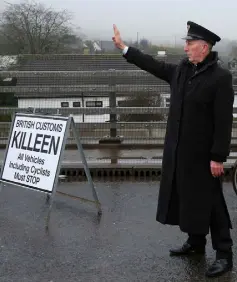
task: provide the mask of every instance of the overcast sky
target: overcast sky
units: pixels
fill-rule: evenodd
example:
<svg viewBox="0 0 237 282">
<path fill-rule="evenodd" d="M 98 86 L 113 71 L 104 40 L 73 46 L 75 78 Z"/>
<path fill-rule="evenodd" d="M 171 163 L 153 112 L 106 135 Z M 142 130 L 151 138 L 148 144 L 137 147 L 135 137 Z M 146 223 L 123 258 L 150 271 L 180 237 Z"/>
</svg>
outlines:
<svg viewBox="0 0 237 282">
<path fill-rule="evenodd" d="M 98 37 L 111 39 L 113 30 L 112 29 L 113 23 L 117 24 L 123 38 L 136 40 L 138 31 L 140 38 L 146 37 L 154 43 L 160 40 L 169 40 L 173 41 L 177 40 L 186 33 L 186 22 L 190 20 L 194 21 L 210 29 L 218 34 L 221 38 L 237 39 L 237 0 L 195 0 L 197 1 L 189 0 L 41 0 L 39 1 L 56 9 L 66 9 L 72 13 L 75 26 L 81 27 L 82 31 L 90 36 L 98 35 Z M 7 0 L 11 3 L 19 3 L 19 0 Z M 0 7 L 4 7 L 4 1 L 0 0 Z"/>
</svg>

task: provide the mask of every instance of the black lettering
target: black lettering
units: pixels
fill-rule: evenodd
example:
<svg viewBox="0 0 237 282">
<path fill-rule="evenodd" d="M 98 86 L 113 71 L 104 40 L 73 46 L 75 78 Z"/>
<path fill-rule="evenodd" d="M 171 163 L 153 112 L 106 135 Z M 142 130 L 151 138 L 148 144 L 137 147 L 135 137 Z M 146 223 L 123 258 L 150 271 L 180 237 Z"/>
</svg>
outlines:
<svg viewBox="0 0 237 282">
<path fill-rule="evenodd" d="M 41 131 L 46 131 L 50 130 L 48 131 L 61 132 L 62 130 L 63 124 L 59 124 L 46 122 L 37 122 L 36 125 L 36 129 L 43 130 Z"/>
<path fill-rule="evenodd" d="M 57 155 L 58 147 L 59 147 L 60 137 L 57 137 L 57 145 L 56 143 L 54 135 L 53 137 L 52 135 L 50 145 L 48 153 L 51 154 L 52 150 L 53 147 L 53 151 L 54 155 Z"/>
<path fill-rule="evenodd" d="M 16 127 L 22 127 L 22 122 L 24 121 L 20 120 L 17 120 Z"/>
<path fill-rule="evenodd" d="M 23 138 L 21 146 L 20 144 L 21 149 L 26 150 L 27 148 L 24 143 L 25 143 L 26 136 L 26 132 L 23 132 Z"/>
<path fill-rule="evenodd" d="M 23 137 L 22 131 L 21 134 L 19 146 L 21 146 Z"/>
<path fill-rule="evenodd" d="M 50 139 L 52 137 L 49 135 L 44 135 L 43 141 L 42 145 L 41 150 L 42 153 L 46 153 L 47 154 L 48 153 L 47 149 L 44 149 L 44 147 L 49 145 L 49 142 L 46 141 L 46 139 Z"/>
<path fill-rule="evenodd" d="M 35 147 L 38 146 L 36 145 L 41 144 L 41 141 L 37 139 L 39 138 L 42 138 L 44 136 L 41 134 L 36 134 L 35 145 L 34 143 L 33 151 L 38 152 L 40 152 L 40 149 Z"/>
<path fill-rule="evenodd" d="M 25 181 L 25 175 L 20 174 L 19 172 L 15 172 L 14 177 L 14 179 L 16 179 L 20 181 Z"/>
<path fill-rule="evenodd" d="M 19 140 L 18 139 L 19 135 L 20 137 L 21 131 L 17 132 L 18 131 L 14 131 L 14 135 L 12 141 L 11 147 L 14 147 L 14 144 L 17 149 L 20 147 L 20 143 L 18 143 Z"/>
<path fill-rule="evenodd" d="M 35 123 L 34 121 L 30 121 L 24 120 L 26 121 L 22 120 L 17 120 L 16 125 L 16 127 L 29 128 L 34 128 L 35 124 Z"/>
<path fill-rule="evenodd" d="M 59 132 L 63 131 L 62 130 L 63 125 L 61 124 L 59 124 L 58 127 L 57 131 Z"/>
<path fill-rule="evenodd" d="M 31 151 L 33 150 L 33 147 L 30 147 L 30 145 L 32 137 L 32 133 L 31 132 L 29 137 L 27 149 L 29 151 Z"/>
<path fill-rule="evenodd" d="M 57 155 L 59 147 L 60 141 L 60 136 L 57 137 L 53 136 L 40 134 L 36 134 L 35 139 L 36 140 L 32 141 L 33 138 L 32 133 L 28 134 L 30 133 L 19 131 L 14 131 L 13 138 L 12 137 L 11 147 L 15 147 L 15 148 L 29 151 L 40 152 L 47 154 L 52 154 Z M 36 162 L 44 164 L 44 160 L 40 159 L 34 161 Z M 25 156 L 26 161 L 30 161 L 29 156 Z"/>
<path fill-rule="evenodd" d="M 21 153 L 19 154 L 17 159 L 22 160 L 24 159 L 24 154 Z"/>
</svg>

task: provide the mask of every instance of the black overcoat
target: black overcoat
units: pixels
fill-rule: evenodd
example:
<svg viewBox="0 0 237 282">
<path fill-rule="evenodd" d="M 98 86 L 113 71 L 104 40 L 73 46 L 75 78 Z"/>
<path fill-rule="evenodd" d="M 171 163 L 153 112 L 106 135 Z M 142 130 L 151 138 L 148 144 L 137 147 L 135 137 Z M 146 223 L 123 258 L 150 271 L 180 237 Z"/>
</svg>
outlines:
<svg viewBox="0 0 237 282">
<path fill-rule="evenodd" d="M 178 64 L 171 64 L 156 60 L 152 56 L 144 54 L 136 48 L 130 47 L 124 57 L 129 62 L 165 81 L 170 84 L 171 92 L 171 98 L 164 147 L 162 166 L 162 170 L 156 220 L 164 224 L 178 225 L 183 232 L 198 234 L 208 234 L 209 230 L 211 212 L 213 204 L 213 196 L 216 189 L 221 189 L 223 203 L 228 213 L 222 190 L 222 183 L 221 178 L 214 178 L 211 173 L 210 161 L 225 162 L 229 154 L 232 128 L 234 93 L 232 83 L 232 76 L 230 72 L 219 65 L 217 52 L 211 52 L 212 58 L 195 72 L 187 80 L 187 75 L 192 65 L 186 57 Z"/>
</svg>

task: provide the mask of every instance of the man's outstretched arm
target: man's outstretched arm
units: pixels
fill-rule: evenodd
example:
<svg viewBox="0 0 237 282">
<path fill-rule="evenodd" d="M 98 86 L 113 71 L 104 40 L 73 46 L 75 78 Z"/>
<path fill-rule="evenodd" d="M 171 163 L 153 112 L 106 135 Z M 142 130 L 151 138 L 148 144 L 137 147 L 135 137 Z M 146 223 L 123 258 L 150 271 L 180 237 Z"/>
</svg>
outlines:
<svg viewBox="0 0 237 282">
<path fill-rule="evenodd" d="M 175 72 L 177 65 L 173 64 L 170 64 L 156 60 L 151 56 L 143 53 L 139 50 L 137 48 L 131 47 L 126 46 L 123 42 L 121 38 L 120 33 L 116 26 L 116 25 L 113 26 L 114 30 L 114 37 L 112 38 L 117 48 L 123 51 L 123 55 L 129 63 L 131 63 L 135 65 L 141 69 L 146 71 L 159 78 L 167 82 L 168 83 L 170 83 Z"/>
</svg>

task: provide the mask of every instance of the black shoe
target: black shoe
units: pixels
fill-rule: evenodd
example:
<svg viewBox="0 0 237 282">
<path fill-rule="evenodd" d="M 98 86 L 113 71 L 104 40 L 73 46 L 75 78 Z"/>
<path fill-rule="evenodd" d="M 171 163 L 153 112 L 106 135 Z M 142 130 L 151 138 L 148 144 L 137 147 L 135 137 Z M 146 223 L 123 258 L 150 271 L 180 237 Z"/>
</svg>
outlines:
<svg viewBox="0 0 237 282">
<path fill-rule="evenodd" d="M 205 246 L 198 246 L 198 247 L 190 245 L 191 244 L 185 243 L 179 248 L 175 249 L 171 249 L 170 251 L 170 255 L 174 256 L 187 255 L 201 254 L 201 255 L 205 254 Z"/>
<path fill-rule="evenodd" d="M 224 258 L 216 259 L 212 265 L 209 268 L 206 273 L 206 276 L 209 277 L 216 277 L 221 275 L 229 271 L 233 268 L 233 263 L 232 256 L 228 258 Z"/>
</svg>

